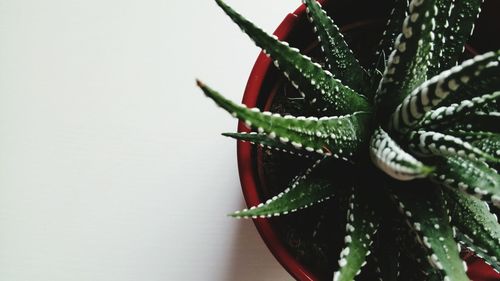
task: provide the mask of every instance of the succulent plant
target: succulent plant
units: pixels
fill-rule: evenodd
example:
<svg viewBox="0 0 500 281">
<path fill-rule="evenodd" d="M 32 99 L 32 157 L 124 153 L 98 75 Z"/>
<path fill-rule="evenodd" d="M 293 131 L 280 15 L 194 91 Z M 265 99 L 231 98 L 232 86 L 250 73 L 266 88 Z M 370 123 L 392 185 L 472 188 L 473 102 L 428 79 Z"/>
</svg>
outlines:
<svg viewBox="0 0 500 281">
<path fill-rule="evenodd" d="M 293 153 L 299 162 L 302 156 L 313 160 L 312 165 L 299 175 L 278 195 L 257 206 L 235 212 L 232 216 L 239 218 L 271 217 L 288 214 L 334 197 L 345 198 L 346 225 L 338 228 L 345 229 L 344 249 L 339 253 L 338 266 L 332 280 L 353 280 L 368 261 L 374 262 L 381 280 L 394 280 L 398 279 L 398 254 L 405 253 L 413 257 L 415 274 L 423 280 L 467 280 L 466 267 L 459 254 L 462 246 L 468 247 L 495 269 L 500 271 L 500 228 L 495 213 L 500 205 L 500 113 L 497 101 L 500 97 L 500 50 L 486 53 L 461 62 L 466 44 L 480 10 L 481 0 L 396 0 L 371 67 L 363 67 L 349 48 L 335 23 L 315 0 L 304 0 L 309 18 L 314 27 L 324 59 L 322 65 L 257 27 L 220 0 L 215 0 L 222 9 L 273 61 L 303 97 L 299 105 L 302 111 L 315 113 L 308 117 L 276 114 L 234 103 L 199 81 L 198 85 L 210 99 L 255 131 L 248 133 L 225 133 L 229 137 L 258 144 L 266 148 Z M 386 216 L 394 212 L 406 223 L 407 231 Z M 382 251 L 374 250 L 374 241 L 381 245 Z M 415 239 L 405 240 L 407 233 L 413 234 Z M 376 258 L 368 259 L 372 250 Z"/>
</svg>

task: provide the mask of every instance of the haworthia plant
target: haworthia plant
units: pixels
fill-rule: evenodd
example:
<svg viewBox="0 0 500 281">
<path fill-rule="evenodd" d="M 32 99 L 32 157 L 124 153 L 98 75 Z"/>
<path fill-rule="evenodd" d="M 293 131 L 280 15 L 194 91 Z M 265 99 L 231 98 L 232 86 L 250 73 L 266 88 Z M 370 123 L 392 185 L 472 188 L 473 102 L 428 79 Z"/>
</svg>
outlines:
<svg viewBox="0 0 500 281">
<path fill-rule="evenodd" d="M 500 96 L 500 50 L 488 52 L 460 63 L 465 44 L 470 35 L 480 11 L 482 0 L 394 0 L 394 7 L 369 69 L 360 63 L 332 19 L 316 0 L 303 0 L 310 21 L 317 35 L 324 60 L 315 61 L 287 43 L 263 31 L 222 1 L 216 0 L 217 4 L 269 57 L 301 95 L 303 104 L 314 108 L 315 116 L 302 116 L 272 113 L 232 102 L 202 82 L 196 82 L 204 93 L 218 105 L 252 129 L 252 133 L 227 133 L 223 135 L 271 149 L 296 155 L 298 162 L 304 157 L 318 160 L 283 188 L 282 192 L 262 203 L 231 214 L 235 218 L 253 218 L 285 215 L 320 203 L 332 197 L 348 195 L 344 210 L 346 219 L 344 247 L 338 254 L 338 265 L 332 267 L 332 280 L 353 280 L 363 269 L 376 268 L 372 276 L 386 280 L 412 280 L 420 278 L 455 281 L 469 280 L 460 254 L 460 244 L 473 250 L 496 270 L 500 269 L 500 225 L 488 207 L 500 208 L 500 177 L 498 173 L 500 158 L 500 118 L 498 100 Z M 401 225 L 408 225 L 416 243 L 400 242 L 383 247 L 401 232 Z M 373 194 L 386 194 L 392 208 L 373 199 Z M 401 213 L 386 221 L 383 214 L 392 209 Z M 393 252 L 402 258 L 369 257 Z M 376 261 L 375 267 L 363 266 L 370 261 Z M 415 266 L 402 266 L 413 261 Z M 376 234 L 379 228 L 383 230 L 381 235 Z M 350 175 L 362 175 L 362 179 Z"/>
</svg>

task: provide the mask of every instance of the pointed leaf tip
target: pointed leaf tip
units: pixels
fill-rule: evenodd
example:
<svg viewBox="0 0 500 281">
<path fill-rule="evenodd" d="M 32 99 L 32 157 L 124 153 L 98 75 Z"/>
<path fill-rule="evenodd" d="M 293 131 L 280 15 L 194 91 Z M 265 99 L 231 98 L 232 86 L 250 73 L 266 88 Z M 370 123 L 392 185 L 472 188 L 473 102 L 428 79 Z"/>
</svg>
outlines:
<svg viewBox="0 0 500 281">
<path fill-rule="evenodd" d="M 354 55 L 352 51 L 349 47 L 339 29 L 334 22 L 321 7 L 321 5 L 315 0 L 302 0 L 307 7 L 306 11 L 310 20 L 314 27 L 314 31 L 318 37 L 318 42 L 325 58 L 326 67 L 335 77 L 339 79 L 346 85 L 366 96 L 370 94 L 368 87 L 368 75 Z"/>
<path fill-rule="evenodd" d="M 350 114 L 357 111 L 371 111 L 371 105 L 367 99 L 351 88 L 345 85 L 339 80 L 333 77 L 333 74 L 325 70 L 319 63 L 315 62 L 309 57 L 300 53 L 299 49 L 291 47 L 287 42 L 280 41 L 276 36 L 267 33 L 227 5 L 220 1 L 217 1 L 220 7 L 240 28 L 243 32 L 247 34 L 257 46 L 261 48 L 265 54 L 271 58 L 274 64 L 309 103 L 321 105 L 315 108 L 322 116 Z"/>
<path fill-rule="evenodd" d="M 205 87 L 204 83 L 200 80 L 199 79 L 195 79 L 196 83 L 197 86 L 201 88 L 204 88 Z"/>
<path fill-rule="evenodd" d="M 238 218 L 263 218 L 284 215 L 315 205 L 329 199 L 336 194 L 338 188 L 332 187 L 332 181 L 326 176 L 325 170 L 328 166 L 325 158 L 319 160 L 309 168 L 302 174 L 295 178 L 285 190 L 279 194 L 258 205 L 239 211 L 233 212 L 230 216 Z"/>
<path fill-rule="evenodd" d="M 412 180 L 416 178 L 425 178 L 428 174 L 434 170 L 434 168 L 424 164 L 402 149 L 381 127 L 375 130 L 370 143 L 370 156 L 374 164 L 388 175 L 396 179 L 403 181 Z"/>
<path fill-rule="evenodd" d="M 260 146 L 267 149 L 272 149 L 276 151 L 283 152 L 302 157 L 308 158 L 312 156 L 317 156 L 317 152 L 312 152 L 308 151 L 302 146 L 297 143 L 293 144 L 289 142 L 284 143 L 278 138 L 272 138 L 263 133 L 251 132 L 249 133 L 222 133 L 223 136 L 228 137 L 244 142 L 248 142 L 252 144 Z"/>
<path fill-rule="evenodd" d="M 355 161 L 363 144 L 367 140 L 369 132 L 369 126 L 368 121 L 370 117 L 370 113 L 364 112 L 357 112 L 351 115 L 337 116 L 317 118 L 318 117 L 307 117 L 282 116 L 278 114 L 273 114 L 269 112 L 262 112 L 257 108 L 250 109 L 243 105 L 238 105 L 227 99 L 217 92 L 206 86 L 201 88 L 209 98 L 233 116 L 245 122 L 247 126 L 258 130 L 261 134 L 266 133 L 269 138 L 278 140 L 285 144 L 290 144 L 297 148 L 303 148 L 309 152 L 315 152 L 322 155 L 330 156 L 347 161 Z"/>
</svg>

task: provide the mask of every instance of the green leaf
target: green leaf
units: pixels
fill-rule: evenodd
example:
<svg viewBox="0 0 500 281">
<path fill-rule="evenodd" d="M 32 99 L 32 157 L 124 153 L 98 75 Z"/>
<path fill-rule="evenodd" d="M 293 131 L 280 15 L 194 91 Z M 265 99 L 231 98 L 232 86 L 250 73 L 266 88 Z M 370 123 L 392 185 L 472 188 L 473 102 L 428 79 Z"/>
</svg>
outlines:
<svg viewBox="0 0 500 281">
<path fill-rule="evenodd" d="M 401 241 L 399 245 L 402 251 L 400 265 L 401 269 L 399 274 L 397 280 L 414 281 L 443 281 L 443 275 L 440 270 L 435 268 L 429 261 L 427 257 L 432 253 L 423 244 L 419 237 L 415 235 L 415 231 L 411 228 L 406 227 L 405 231 L 401 231 L 396 234 Z M 406 188 L 404 185 L 397 188 Z M 394 240 L 393 236 L 388 238 Z"/>
<path fill-rule="evenodd" d="M 458 104 L 454 104 L 447 106 L 440 107 L 436 109 L 426 113 L 422 120 L 417 127 L 427 129 L 436 130 L 437 128 L 441 128 L 449 126 L 455 127 L 455 124 L 460 124 L 461 119 L 466 118 L 466 115 L 477 110 L 479 108 L 485 105 L 491 104 L 495 102 L 500 99 L 500 91 L 491 94 L 487 94 L 479 97 L 475 97 L 470 100 L 464 100 Z"/>
<path fill-rule="evenodd" d="M 413 0 L 410 4 L 410 15 L 403 21 L 402 33 L 396 39 L 394 51 L 390 54 L 387 65 L 375 97 L 375 103 L 378 108 L 382 118 L 386 119 L 411 91 L 417 86 L 427 79 L 426 78 L 429 57 L 431 53 L 434 37 L 434 31 L 435 23 L 433 18 L 436 12 L 435 0 Z"/>
<path fill-rule="evenodd" d="M 460 245 L 465 247 L 466 248 L 470 251 L 471 251 L 480 258 L 487 264 L 491 266 L 497 273 L 500 272 L 500 267 L 499 269 L 497 257 L 493 256 L 493 257 L 489 256 L 484 253 L 484 249 L 482 249 L 476 246 L 470 238 L 471 237 L 466 236 L 458 231 L 456 231 L 456 240 L 459 241 Z"/>
<path fill-rule="evenodd" d="M 462 0 L 458 1 L 453 1 L 453 3 L 449 19 L 449 26 L 445 26 L 441 31 L 443 35 L 444 41 L 436 47 L 442 48 L 442 52 L 439 56 L 440 60 L 439 64 L 443 70 L 452 67 L 457 63 L 464 51 L 466 43 L 471 35 L 474 28 L 474 24 L 480 13 L 483 0 Z"/>
<path fill-rule="evenodd" d="M 484 258 L 486 258 L 498 271 L 500 268 L 500 263 L 497 259 L 500 255 L 500 225 L 494 215 L 492 215 L 487 204 L 476 198 L 455 189 L 446 189 L 445 194 L 452 219 L 452 224 L 457 227 L 458 231 L 462 234 L 462 238 L 470 245 Z"/>
<path fill-rule="evenodd" d="M 346 235 L 344 240 L 346 244 L 340 255 L 339 265 L 340 269 L 334 273 L 333 281 L 349 281 L 353 280 L 355 276 L 359 274 L 361 269 L 366 263 L 366 258 L 370 253 L 370 249 L 373 242 L 372 238 L 376 232 L 379 224 L 378 218 L 371 207 L 364 191 L 355 188 L 349 200 L 349 207 L 347 217 Z"/>
<path fill-rule="evenodd" d="M 305 157 L 311 157 L 313 153 L 307 151 L 302 147 L 294 146 L 290 143 L 284 143 L 276 139 L 272 139 L 265 134 L 260 134 L 253 132 L 249 133 L 223 133 L 222 135 L 236 139 L 245 142 L 249 142 L 253 144 L 257 144 L 264 148 L 271 149 Z"/>
<path fill-rule="evenodd" d="M 480 69 L 480 73 L 479 76 L 475 76 L 474 79 L 462 86 L 460 90 L 456 92 L 459 94 L 449 95 L 441 104 L 441 106 L 449 105 L 454 103 L 458 103 L 463 100 L 468 99 L 486 94 L 490 94 L 500 90 L 500 51 L 497 51 L 497 60 L 490 63 L 484 68 Z M 494 103 L 484 107 L 482 111 L 490 112 L 491 111 L 496 111 L 500 110 L 498 103 Z"/>
<path fill-rule="evenodd" d="M 469 131 L 484 131 L 496 133 L 500 133 L 500 126 L 497 124 L 500 124 L 500 113 L 496 112 L 485 113 L 483 112 L 477 112 L 466 115 L 459 125 L 458 123 L 456 128 Z"/>
<path fill-rule="evenodd" d="M 379 43 L 378 48 L 375 54 L 376 58 L 382 58 L 383 63 L 380 63 L 380 59 L 376 61 L 376 65 L 374 65 L 374 69 L 383 72 L 386 66 L 386 61 L 394 47 L 395 42 L 398 35 L 401 34 L 401 28 L 403 24 L 404 19 L 408 16 L 407 10 L 409 6 L 409 0 L 394 0 L 394 4 L 392 9 L 380 42 Z"/>
<path fill-rule="evenodd" d="M 238 218 L 245 218 L 270 217 L 284 215 L 300 210 L 329 199 L 333 196 L 338 188 L 334 187 L 331 180 L 323 176 L 318 176 L 324 173 L 324 168 L 325 159 L 320 159 L 313 166 L 308 169 L 301 175 L 295 178 L 288 187 L 281 193 L 273 197 L 265 202 L 251 208 L 236 212 L 229 215 Z"/>
<path fill-rule="evenodd" d="M 466 61 L 450 70 L 445 71 L 429 80 L 425 81 L 399 104 L 390 118 L 390 129 L 403 133 L 417 126 L 426 113 L 439 107 L 449 105 L 455 102 L 470 98 L 493 93 L 497 87 L 496 80 L 500 80 L 500 68 L 497 63 L 500 59 L 500 51 L 486 53 Z"/>
<path fill-rule="evenodd" d="M 370 144 L 370 156 L 374 164 L 381 170 L 392 177 L 399 180 L 409 180 L 426 177 L 434 169 L 425 165 L 403 150 L 383 129 L 379 127 L 372 136 Z"/>
<path fill-rule="evenodd" d="M 433 131 L 418 130 L 420 131 L 412 131 L 409 136 L 409 147 L 410 151 L 422 157 L 437 156 L 459 156 L 466 159 L 495 162 L 500 162 L 500 158 L 497 158 L 483 151 L 476 147 L 472 146 L 472 144 L 457 137 Z"/>
<path fill-rule="evenodd" d="M 432 54 L 429 65 L 428 76 L 430 77 L 434 76 L 438 74 L 443 70 L 447 69 L 450 67 L 443 69 L 441 63 L 443 55 L 443 49 L 446 48 L 445 43 L 445 38 L 444 34 L 450 32 L 446 30 L 449 29 L 449 21 L 451 9 L 453 5 L 454 0 L 437 0 L 436 3 L 437 10 L 437 14 L 435 17 L 436 22 L 435 35 L 434 45 Z M 451 40 L 450 38 L 446 38 L 446 41 Z M 444 62 L 447 64 L 449 62 Z"/>
<path fill-rule="evenodd" d="M 445 201 L 441 190 L 433 186 L 429 186 L 421 182 L 413 182 L 413 186 L 408 186 L 406 190 L 395 190 L 394 197 L 398 203 L 401 211 L 405 216 L 417 233 L 419 239 L 430 252 L 429 261 L 437 268 L 444 272 L 447 277 L 451 280 L 458 281 L 467 281 L 469 280 L 465 272 L 463 263 L 459 256 L 458 248 L 454 238 L 453 230 L 449 223 L 447 210 Z"/>
<path fill-rule="evenodd" d="M 236 104 L 228 100 L 215 91 L 198 81 L 198 85 L 208 97 L 215 101 L 220 106 L 237 118 L 245 122 L 247 126 L 255 128 L 261 133 L 267 134 L 269 138 L 273 139 L 277 138 L 284 143 L 289 143 L 298 148 L 303 148 L 309 152 L 316 152 L 323 155 L 330 156 L 348 161 L 352 160 L 356 157 L 355 153 L 359 153 L 364 144 L 368 141 L 369 125 L 369 119 L 371 114 L 364 112 L 358 112 L 351 115 L 319 118 L 313 117 L 306 118 L 302 117 L 285 116 L 283 117 L 278 114 L 272 114 L 268 112 L 262 112 L 257 108 L 248 109 L 247 107 Z"/>
<path fill-rule="evenodd" d="M 267 54 L 273 58 L 275 66 L 277 66 L 310 103 L 318 103 L 318 110 L 326 114 L 349 114 L 358 111 L 369 111 L 371 107 L 366 98 L 356 92 L 352 89 L 344 85 L 328 71 L 326 71 L 317 63 L 312 62 L 310 58 L 300 54 L 297 49 L 289 47 L 287 43 L 281 42 L 274 36 L 269 35 L 251 23 L 220 0 L 216 0 L 217 3 L 232 20 Z"/>
<path fill-rule="evenodd" d="M 486 137 L 472 142 L 472 144 L 476 147 L 489 154 L 497 158 L 500 158 L 500 134 L 492 134 L 494 133 L 490 134 Z"/>
<path fill-rule="evenodd" d="M 480 162 L 472 161 L 457 157 L 448 157 L 436 165 L 437 169 L 430 176 L 431 180 L 448 188 L 461 190 L 474 195 L 486 201 L 491 202 L 497 206 L 500 206 L 500 177 L 497 172 L 493 170 L 484 163 Z"/>
<path fill-rule="evenodd" d="M 332 72 L 333 76 L 338 78 L 346 85 L 366 96 L 371 94 L 368 89 L 368 76 L 366 72 L 361 66 L 348 46 L 338 28 L 332 20 L 321 7 L 319 3 L 315 0 L 302 0 L 307 6 L 307 13 L 311 22 L 314 24 L 314 28 L 318 36 L 319 43 L 325 57 L 327 69 Z"/>
</svg>

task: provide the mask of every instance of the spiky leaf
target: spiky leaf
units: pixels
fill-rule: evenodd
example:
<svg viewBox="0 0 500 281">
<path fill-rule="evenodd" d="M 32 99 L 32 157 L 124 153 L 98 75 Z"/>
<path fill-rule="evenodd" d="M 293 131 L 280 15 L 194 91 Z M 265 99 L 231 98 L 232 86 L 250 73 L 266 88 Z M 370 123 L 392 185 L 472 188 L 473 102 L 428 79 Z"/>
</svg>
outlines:
<svg viewBox="0 0 500 281">
<path fill-rule="evenodd" d="M 428 258 L 429 254 L 429 251 L 425 245 L 423 245 L 421 238 L 417 235 L 415 235 L 415 230 L 406 228 L 405 231 L 400 231 L 398 234 L 400 239 L 402 240 L 400 246 L 403 252 L 401 255 L 400 262 L 401 271 L 398 280 L 419 281 L 425 280 L 426 281 L 443 281 L 443 275 L 440 270 L 436 268 L 430 263 Z"/>
<path fill-rule="evenodd" d="M 452 7 L 448 6 L 450 12 L 449 15 L 449 26 L 444 25 L 440 31 L 444 39 L 437 47 L 442 48 L 442 52 L 439 57 L 440 61 L 439 64 L 442 69 L 447 69 L 454 66 L 457 63 L 464 51 L 465 45 L 471 34 L 474 28 L 474 23 L 478 17 L 481 10 L 481 5 L 484 0 L 460 0 L 458 1 L 453 1 Z M 447 2 L 452 2 L 448 0 Z"/>
<path fill-rule="evenodd" d="M 284 143 L 276 138 L 272 139 L 268 135 L 264 134 L 260 134 L 253 132 L 249 133 L 223 133 L 222 135 L 236 139 L 245 142 L 249 142 L 253 144 L 257 144 L 264 148 L 271 149 L 288 153 L 300 156 L 308 157 L 312 156 L 314 152 L 310 152 L 306 150 L 302 147 L 298 145 L 293 146 L 290 142 Z"/>
<path fill-rule="evenodd" d="M 467 243 L 471 243 L 476 251 L 480 251 L 481 257 L 486 257 L 492 262 L 500 256 L 500 227 L 496 217 L 492 215 L 487 204 L 474 197 L 455 189 L 446 189 L 445 194 L 452 219 L 453 225 L 457 227 L 459 231 L 463 236 Z M 497 261 L 491 264 L 500 270 L 500 263 Z"/>
<path fill-rule="evenodd" d="M 393 8 L 390 13 L 389 19 L 386 24 L 382 37 L 375 54 L 378 60 L 374 66 L 374 69 L 383 72 L 386 66 L 387 60 L 394 47 L 395 42 L 397 37 L 401 32 L 401 27 L 403 24 L 404 19 L 408 16 L 408 12 L 409 0 L 394 0 L 394 4 Z"/>
<path fill-rule="evenodd" d="M 260 112 L 258 108 L 249 109 L 244 106 L 238 105 L 228 100 L 218 93 L 200 82 L 198 84 L 207 96 L 214 100 L 216 103 L 234 116 L 243 121 L 249 126 L 255 128 L 260 132 L 265 133 L 272 139 L 277 138 L 284 143 L 290 142 L 293 146 L 303 147 L 308 151 L 344 159 L 353 158 L 354 153 L 360 151 L 362 146 L 367 140 L 369 130 L 368 123 L 369 113 L 360 112 L 350 115 L 335 117 L 311 118 L 287 116 L 282 117 L 278 114 L 264 113 Z"/>
<path fill-rule="evenodd" d="M 322 105 L 319 111 L 329 114 L 347 114 L 359 111 L 367 111 L 371 109 L 368 100 L 350 88 L 344 85 L 329 72 L 324 70 L 318 63 L 313 63 L 310 58 L 301 54 L 297 49 L 289 47 L 288 44 L 279 41 L 276 37 L 269 35 L 254 25 L 227 5 L 222 0 L 216 0 L 217 3 L 232 20 L 261 48 L 269 55 L 273 58 L 275 64 L 302 93 L 312 103 L 317 103 Z"/>
<path fill-rule="evenodd" d="M 404 248 L 409 248 L 402 246 L 407 244 L 403 237 L 405 232 L 409 232 L 407 226 L 403 225 L 401 220 L 392 213 L 393 209 L 391 208 L 389 213 L 385 213 L 379 216 L 384 218 L 374 239 L 374 244 L 373 255 L 371 256 L 375 263 L 378 280 L 385 281 L 397 281 L 400 274 L 402 257 L 406 255 L 406 254 L 402 252 Z"/>
<path fill-rule="evenodd" d="M 470 131 L 485 131 L 497 133 L 500 133 L 500 113 L 496 112 L 485 113 L 483 112 L 476 112 L 467 115 L 463 118 L 459 124 L 456 124 L 458 129 Z"/>
<path fill-rule="evenodd" d="M 370 156 L 373 162 L 376 166 L 387 174 L 398 180 L 413 180 L 411 179 L 426 177 L 433 169 L 425 165 L 403 150 L 380 126 L 373 134 L 370 145 Z"/>
<path fill-rule="evenodd" d="M 375 97 L 375 103 L 380 109 L 381 117 L 384 119 L 389 116 L 396 107 L 415 88 L 426 79 L 429 56 L 431 52 L 434 38 L 433 32 L 435 25 L 433 17 L 435 14 L 435 0 L 413 0 L 410 4 L 410 13 L 405 19 L 403 24 L 402 33 L 397 37 L 394 50 L 391 54 L 386 68 Z"/>
<path fill-rule="evenodd" d="M 443 51 L 446 40 L 450 40 L 449 38 L 445 38 L 444 34 L 449 27 L 449 21 L 451 9 L 453 5 L 453 0 L 436 0 L 437 13 L 435 17 L 436 24 L 435 31 L 435 36 L 434 45 L 432 53 L 430 60 L 428 72 L 428 77 L 434 76 L 442 72 L 441 62 L 443 55 Z"/>
<path fill-rule="evenodd" d="M 480 139 L 473 142 L 472 143 L 474 146 L 491 155 L 497 158 L 500 158 L 500 134 L 496 133 L 491 133 L 486 135 L 485 137 Z"/>
<path fill-rule="evenodd" d="M 314 24 L 314 29 L 318 36 L 318 40 L 322 51 L 323 51 L 327 68 L 333 75 L 341 80 L 344 84 L 365 95 L 369 94 L 368 87 L 368 77 L 366 72 L 359 63 L 345 41 L 339 29 L 333 21 L 321 7 L 319 3 L 315 0 L 302 0 L 307 6 L 307 11 L 310 21 Z"/>
<path fill-rule="evenodd" d="M 353 280 L 356 275 L 360 273 L 361 268 L 366 264 L 366 258 L 370 253 L 370 248 L 373 242 L 372 238 L 376 231 L 379 223 L 376 215 L 374 211 L 368 203 L 365 192 L 354 189 L 349 201 L 349 207 L 347 217 L 348 222 L 346 228 L 347 235 L 345 237 L 346 247 L 342 250 L 339 262 L 340 269 L 334 273 L 333 281 L 348 281 Z"/>
<path fill-rule="evenodd" d="M 394 196 L 398 203 L 401 210 L 416 231 L 420 240 L 430 251 L 429 260 L 434 266 L 443 271 L 450 280 L 459 281 L 468 281 L 464 268 L 463 263 L 459 256 L 459 252 L 454 238 L 453 231 L 449 223 L 448 216 L 442 192 L 439 188 L 426 186 L 421 183 L 416 183 L 412 186 L 408 186 L 409 190 L 403 190 L 396 192 Z"/>
<path fill-rule="evenodd" d="M 475 160 L 495 162 L 500 162 L 500 158 L 497 158 L 485 152 L 465 141 L 457 137 L 433 131 L 428 131 L 421 130 L 411 132 L 409 136 L 409 147 L 410 151 L 423 157 L 438 156 L 459 156 L 466 159 Z"/>
<path fill-rule="evenodd" d="M 500 72 L 498 65 L 498 60 L 500 60 L 500 51 L 487 53 L 466 61 L 460 65 L 444 72 L 423 83 L 408 96 L 404 100 L 396 109 L 392 115 L 390 127 L 395 130 L 403 133 L 416 126 L 426 113 L 441 106 L 449 105 L 457 101 L 492 93 L 497 90 L 497 82 Z"/>
<path fill-rule="evenodd" d="M 500 205 L 500 176 L 495 171 L 488 167 L 485 163 L 468 160 L 457 157 L 448 157 L 436 166 L 437 167 L 436 171 L 431 174 L 431 179 L 438 183 L 453 189 L 458 189 L 477 196 L 486 201 L 492 202 L 496 205 Z"/>
<path fill-rule="evenodd" d="M 476 141 L 485 139 L 494 138 L 498 135 L 498 134 L 490 132 L 480 131 L 470 131 L 459 129 L 447 129 L 443 131 L 446 134 L 454 136 L 466 141 L 470 142 L 472 145 L 491 155 L 495 156 L 495 154 L 485 150 L 482 148 L 478 146 Z"/>
<path fill-rule="evenodd" d="M 475 97 L 470 100 L 464 100 L 458 104 L 454 104 L 447 106 L 440 107 L 434 110 L 427 113 L 422 120 L 419 125 L 420 128 L 430 129 L 434 130 L 438 128 L 445 128 L 450 126 L 452 127 L 462 119 L 465 119 L 467 114 L 475 111 L 479 108 L 485 105 L 491 104 L 495 102 L 500 99 L 500 91 L 491 94 L 487 94 L 479 97 Z"/>
<path fill-rule="evenodd" d="M 268 217 L 277 216 L 294 212 L 300 209 L 306 208 L 313 205 L 329 199 L 338 191 L 339 187 L 335 187 L 331 180 L 324 176 L 325 173 L 324 168 L 325 159 L 320 159 L 313 166 L 309 168 L 301 175 L 295 178 L 291 183 L 284 191 L 263 203 L 259 205 L 233 213 L 231 216 L 239 218 L 247 218 Z"/>
<path fill-rule="evenodd" d="M 498 273 L 500 272 L 500 269 L 498 265 L 498 261 L 497 257 L 492 257 L 486 254 L 485 253 L 484 249 L 481 248 L 476 246 L 472 240 L 467 236 L 461 233 L 457 229 L 456 234 L 456 240 L 459 241 L 459 245 L 466 249 L 463 251 L 470 251 L 472 256 L 472 253 L 481 259 L 483 262 L 492 267 L 493 270 Z M 498 279 L 493 279 L 496 280 Z"/>
</svg>

